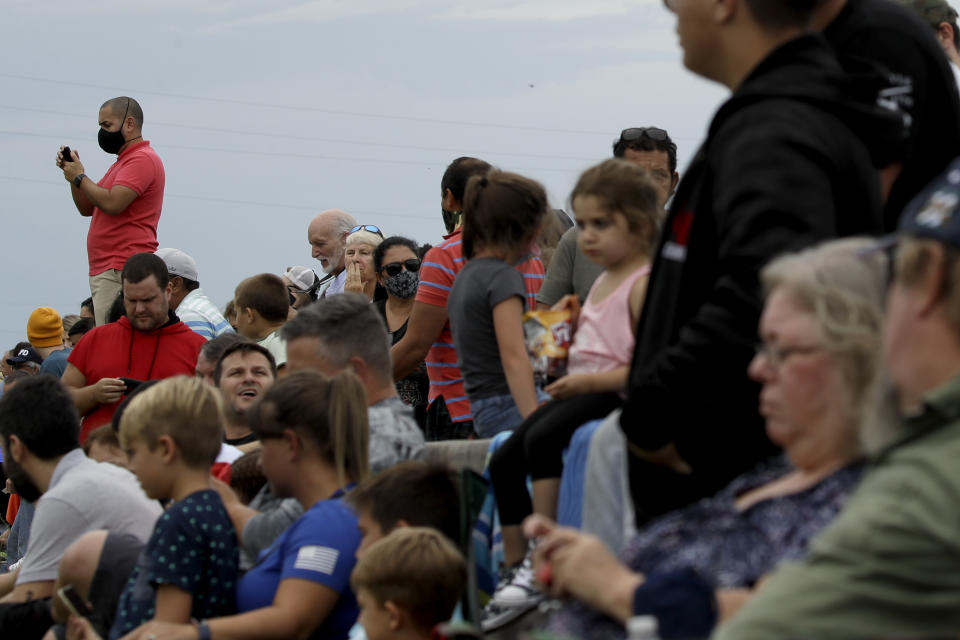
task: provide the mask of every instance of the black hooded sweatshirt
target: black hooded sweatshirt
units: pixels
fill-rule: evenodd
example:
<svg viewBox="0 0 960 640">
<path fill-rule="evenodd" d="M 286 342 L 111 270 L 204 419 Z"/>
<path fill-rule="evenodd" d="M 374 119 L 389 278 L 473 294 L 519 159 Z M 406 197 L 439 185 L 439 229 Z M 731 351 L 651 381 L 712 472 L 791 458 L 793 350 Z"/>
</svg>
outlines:
<svg viewBox="0 0 960 640">
<path fill-rule="evenodd" d="M 762 299 L 758 276 L 761 268 L 775 256 L 837 236 L 880 233 L 883 227 L 878 167 L 900 154 L 906 130 L 903 115 L 876 106 L 878 83 L 856 82 L 842 71 L 832 51 L 820 35 L 805 35 L 776 48 L 754 69 L 713 118 L 706 139 L 681 181 L 663 228 L 639 325 L 621 425 L 631 444 L 650 452 L 673 442 L 694 473 L 676 483 L 657 471 L 658 486 L 631 487 L 641 520 L 715 491 L 774 452 L 758 411 L 758 386 L 745 373 L 756 348 Z M 675 487 L 696 485 L 693 493 Z M 656 505 L 644 504 L 644 496 L 651 496 Z"/>
</svg>

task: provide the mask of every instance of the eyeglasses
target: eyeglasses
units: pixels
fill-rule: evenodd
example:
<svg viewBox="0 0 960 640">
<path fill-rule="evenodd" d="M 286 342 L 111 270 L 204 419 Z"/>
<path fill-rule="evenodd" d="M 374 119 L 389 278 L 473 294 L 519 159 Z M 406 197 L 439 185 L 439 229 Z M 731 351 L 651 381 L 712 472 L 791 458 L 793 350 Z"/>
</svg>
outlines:
<svg viewBox="0 0 960 640">
<path fill-rule="evenodd" d="M 621 132 L 619 141 L 626 143 L 635 142 L 645 137 L 655 141 L 662 142 L 669 139 L 668 131 L 655 127 L 641 127 L 639 128 L 629 128 L 625 129 Z"/>
<path fill-rule="evenodd" d="M 877 254 L 882 252 L 885 263 L 886 289 L 889 291 L 896 277 L 896 270 L 897 254 L 899 249 L 900 237 L 895 235 L 891 235 L 884 238 L 874 245 L 858 250 L 856 254 L 859 258 L 866 260 Z"/>
<path fill-rule="evenodd" d="M 408 259 L 402 262 L 395 262 L 384 265 L 381 269 L 389 276 L 395 276 L 399 274 L 403 268 L 414 273 L 418 272 L 421 266 L 420 260 L 413 258 L 415 259 Z"/>
<path fill-rule="evenodd" d="M 377 226 L 373 225 L 357 225 L 350 229 L 348 233 L 352 233 L 356 232 L 360 230 L 364 230 L 378 235 L 383 239 L 383 234 Z"/>
<path fill-rule="evenodd" d="M 772 369 L 779 369 L 787 359 L 794 355 L 801 355 L 817 353 L 825 350 L 825 347 L 819 345 L 799 346 L 781 346 L 776 344 L 763 342 L 757 345 L 756 352 L 757 355 L 763 355 Z"/>
</svg>

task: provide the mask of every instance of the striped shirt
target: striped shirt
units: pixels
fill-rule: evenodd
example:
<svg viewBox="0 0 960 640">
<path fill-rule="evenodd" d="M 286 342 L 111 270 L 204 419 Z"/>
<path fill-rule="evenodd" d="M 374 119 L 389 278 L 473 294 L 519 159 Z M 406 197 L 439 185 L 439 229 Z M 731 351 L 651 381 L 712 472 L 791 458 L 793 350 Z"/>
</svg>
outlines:
<svg viewBox="0 0 960 640">
<path fill-rule="evenodd" d="M 188 293 L 186 297 L 182 300 L 176 310 L 176 314 L 186 326 L 208 340 L 225 333 L 233 333 L 233 329 L 218 309 L 203 292 L 202 289 L 198 288 Z"/>
<path fill-rule="evenodd" d="M 473 419 L 458 363 L 458 358 L 448 320 L 426 356 L 427 371 L 430 382 L 429 399 L 430 403 L 439 396 L 443 396 L 453 422 L 461 422 Z M 421 266 L 416 301 L 445 308 L 456 276 L 464 265 L 461 242 L 461 233 L 459 230 L 448 236 L 445 240 L 427 253 Z M 527 308 L 536 309 L 536 296 L 544 280 L 544 267 L 539 257 L 534 257 L 516 267 L 524 277 L 527 294 Z"/>
</svg>

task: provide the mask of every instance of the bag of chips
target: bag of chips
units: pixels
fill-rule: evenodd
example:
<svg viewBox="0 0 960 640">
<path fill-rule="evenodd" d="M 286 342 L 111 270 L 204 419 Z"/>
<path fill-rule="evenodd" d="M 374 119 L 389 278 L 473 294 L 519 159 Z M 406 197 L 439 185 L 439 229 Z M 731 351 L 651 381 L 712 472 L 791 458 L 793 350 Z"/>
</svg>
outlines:
<svg viewBox="0 0 960 640">
<path fill-rule="evenodd" d="M 569 310 L 561 311 L 527 311 L 523 317 L 523 327 L 526 346 L 533 366 L 536 385 L 545 387 L 548 382 L 565 375 L 568 350 L 572 340 L 572 332 L 571 314 Z"/>
</svg>

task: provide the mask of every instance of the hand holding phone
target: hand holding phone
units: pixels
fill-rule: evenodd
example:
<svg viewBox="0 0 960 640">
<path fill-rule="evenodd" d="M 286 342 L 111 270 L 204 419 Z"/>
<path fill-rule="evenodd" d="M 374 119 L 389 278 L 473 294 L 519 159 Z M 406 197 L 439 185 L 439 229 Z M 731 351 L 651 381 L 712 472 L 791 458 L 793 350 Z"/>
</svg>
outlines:
<svg viewBox="0 0 960 640">
<path fill-rule="evenodd" d="M 70 147 L 65 145 L 61 152 L 62 158 L 62 162 L 66 163 L 67 162 L 73 162 L 72 153 Z"/>
<path fill-rule="evenodd" d="M 89 618 L 93 612 L 88 605 L 72 585 L 66 585 L 58 590 L 58 596 L 63 605 L 75 616 Z"/>
<path fill-rule="evenodd" d="M 133 392 L 136 388 L 143 384 L 144 381 L 123 377 L 118 379 L 121 380 L 126 387 L 125 394 L 129 394 Z"/>
</svg>

